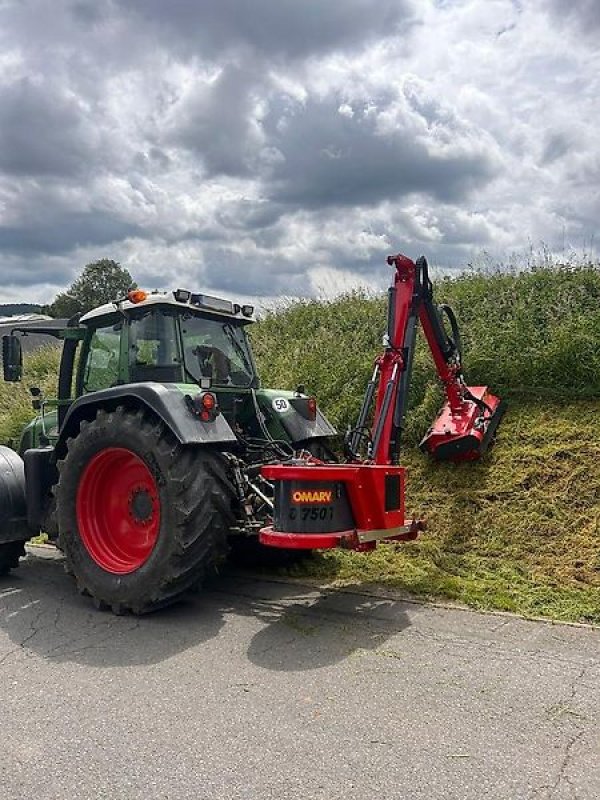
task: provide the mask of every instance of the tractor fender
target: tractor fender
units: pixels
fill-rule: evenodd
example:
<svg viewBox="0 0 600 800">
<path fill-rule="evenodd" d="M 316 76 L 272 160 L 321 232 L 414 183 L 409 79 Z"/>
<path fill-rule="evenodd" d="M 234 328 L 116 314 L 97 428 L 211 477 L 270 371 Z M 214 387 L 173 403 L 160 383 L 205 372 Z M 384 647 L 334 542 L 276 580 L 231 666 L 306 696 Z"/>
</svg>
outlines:
<svg viewBox="0 0 600 800">
<path fill-rule="evenodd" d="M 312 421 L 307 420 L 299 413 L 294 410 L 288 414 L 280 415 L 280 422 L 293 443 L 302 442 L 312 439 L 324 439 L 336 435 L 337 431 L 320 411 L 321 410 L 317 410 L 316 419 Z"/>
<path fill-rule="evenodd" d="M 237 444 L 237 438 L 223 415 L 219 414 L 212 422 L 203 422 L 188 409 L 184 394 L 174 385 L 155 382 L 144 382 L 124 385 L 97 391 L 80 397 L 71 404 L 65 416 L 56 447 L 57 456 L 61 458 L 66 449 L 66 439 L 77 434 L 81 421 L 94 419 L 98 408 L 112 410 L 121 405 L 129 408 L 146 407 L 164 422 L 181 444 Z"/>
<path fill-rule="evenodd" d="M 0 446 L 0 544 L 15 541 L 24 541 L 30 538 L 31 534 L 27 528 L 26 511 L 25 484 L 24 462 L 16 452 L 6 446 Z"/>
</svg>

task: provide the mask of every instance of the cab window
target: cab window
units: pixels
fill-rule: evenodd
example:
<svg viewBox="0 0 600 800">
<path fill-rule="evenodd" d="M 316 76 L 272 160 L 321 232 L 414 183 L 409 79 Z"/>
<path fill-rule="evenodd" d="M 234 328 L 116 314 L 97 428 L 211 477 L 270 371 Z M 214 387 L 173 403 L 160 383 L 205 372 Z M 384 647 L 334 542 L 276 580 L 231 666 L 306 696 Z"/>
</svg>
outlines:
<svg viewBox="0 0 600 800">
<path fill-rule="evenodd" d="M 84 393 L 108 388 L 117 384 L 119 377 L 119 359 L 122 322 L 104 327 L 99 327 L 93 330 L 87 349 L 83 370 L 82 388 Z"/>
<path fill-rule="evenodd" d="M 182 381 L 182 370 L 177 337 L 177 329 L 175 316 L 164 309 L 152 309 L 131 319 L 130 324 L 129 349 L 129 378 L 131 382 L 151 381 L 166 382 Z"/>
</svg>

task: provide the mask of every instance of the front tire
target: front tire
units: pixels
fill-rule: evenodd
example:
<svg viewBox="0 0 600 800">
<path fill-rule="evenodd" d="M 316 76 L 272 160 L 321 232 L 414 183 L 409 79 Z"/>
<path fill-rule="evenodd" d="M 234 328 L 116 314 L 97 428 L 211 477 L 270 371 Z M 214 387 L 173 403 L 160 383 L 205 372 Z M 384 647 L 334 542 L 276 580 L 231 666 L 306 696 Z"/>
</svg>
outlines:
<svg viewBox="0 0 600 800">
<path fill-rule="evenodd" d="M 94 421 L 82 421 L 78 436 L 68 440 L 66 458 L 59 463 L 59 480 L 56 493 L 60 544 L 65 553 L 67 571 L 74 573 L 80 592 L 91 595 L 97 607 L 109 606 L 116 613 L 131 612 L 141 614 L 172 603 L 188 590 L 198 585 L 208 570 L 226 555 L 227 534 L 233 519 L 232 506 L 233 490 L 227 476 L 226 460 L 222 455 L 202 448 L 181 446 L 163 423 L 140 410 L 130 412 L 119 406 L 114 412 L 99 410 Z"/>
</svg>

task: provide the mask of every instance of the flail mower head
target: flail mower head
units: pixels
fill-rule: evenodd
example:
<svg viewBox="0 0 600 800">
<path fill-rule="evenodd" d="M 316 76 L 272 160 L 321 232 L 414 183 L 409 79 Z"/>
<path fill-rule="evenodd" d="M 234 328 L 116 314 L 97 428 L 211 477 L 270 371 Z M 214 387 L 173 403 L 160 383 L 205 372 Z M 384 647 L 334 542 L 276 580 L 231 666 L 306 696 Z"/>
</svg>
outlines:
<svg viewBox="0 0 600 800">
<path fill-rule="evenodd" d="M 473 461 L 481 457 L 489 447 L 506 408 L 506 404 L 490 392 L 487 387 L 465 387 L 465 396 L 459 408 L 453 410 L 449 401 L 445 403 L 433 424 L 420 443 L 421 449 L 438 461 Z"/>
</svg>

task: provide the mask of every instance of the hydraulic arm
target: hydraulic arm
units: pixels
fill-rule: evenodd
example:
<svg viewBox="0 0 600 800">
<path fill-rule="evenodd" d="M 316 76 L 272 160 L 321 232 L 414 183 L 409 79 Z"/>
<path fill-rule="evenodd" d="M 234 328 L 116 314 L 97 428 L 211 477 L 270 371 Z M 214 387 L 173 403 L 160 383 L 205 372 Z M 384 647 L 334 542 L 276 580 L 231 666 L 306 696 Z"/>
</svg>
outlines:
<svg viewBox="0 0 600 800">
<path fill-rule="evenodd" d="M 376 360 L 373 375 L 368 385 L 356 428 L 348 439 L 348 455 L 351 460 L 359 460 L 358 451 L 367 431 L 366 426 L 376 394 L 375 411 L 367 457 L 377 464 L 393 464 L 397 461 L 404 417 L 406 411 L 416 339 L 417 326 L 420 321 L 447 399 L 439 415 L 421 443 L 421 448 L 437 459 L 460 461 L 477 459 L 487 448 L 502 415 L 505 406 L 485 387 L 467 387 L 462 371 L 460 339 L 456 318 L 449 306 L 436 306 L 433 300 L 433 288 L 429 278 L 427 261 L 423 256 L 415 262 L 403 255 L 388 256 L 388 263 L 396 268 L 393 283 L 389 290 L 388 321 L 385 350 Z M 444 326 L 442 314 L 448 317 L 452 333 L 448 334 Z"/>
<path fill-rule="evenodd" d="M 388 298 L 388 317 L 384 352 L 376 359 L 356 425 L 346 438 L 347 464 L 325 464 L 314 459 L 263 467 L 262 476 L 274 483 L 274 505 L 273 524 L 261 530 L 260 539 L 263 544 L 288 548 L 322 548 L 339 546 L 360 550 L 372 549 L 378 540 L 413 540 L 425 526 L 420 520 L 404 520 L 405 469 L 397 464 L 404 418 L 406 412 L 418 323 L 420 322 L 446 395 L 446 402 L 421 443 L 421 448 L 437 460 L 468 461 L 478 459 L 489 445 L 504 410 L 504 404 L 484 386 L 467 386 L 462 371 L 460 338 L 456 319 L 450 307 L 435 305 L 426 259 L 422 257 L 415 262 L 401 254 L 386 259 L 395 270 Z M 446 331 L 443 316 L 448 318 L 451 332 Z"/>
</svg>

